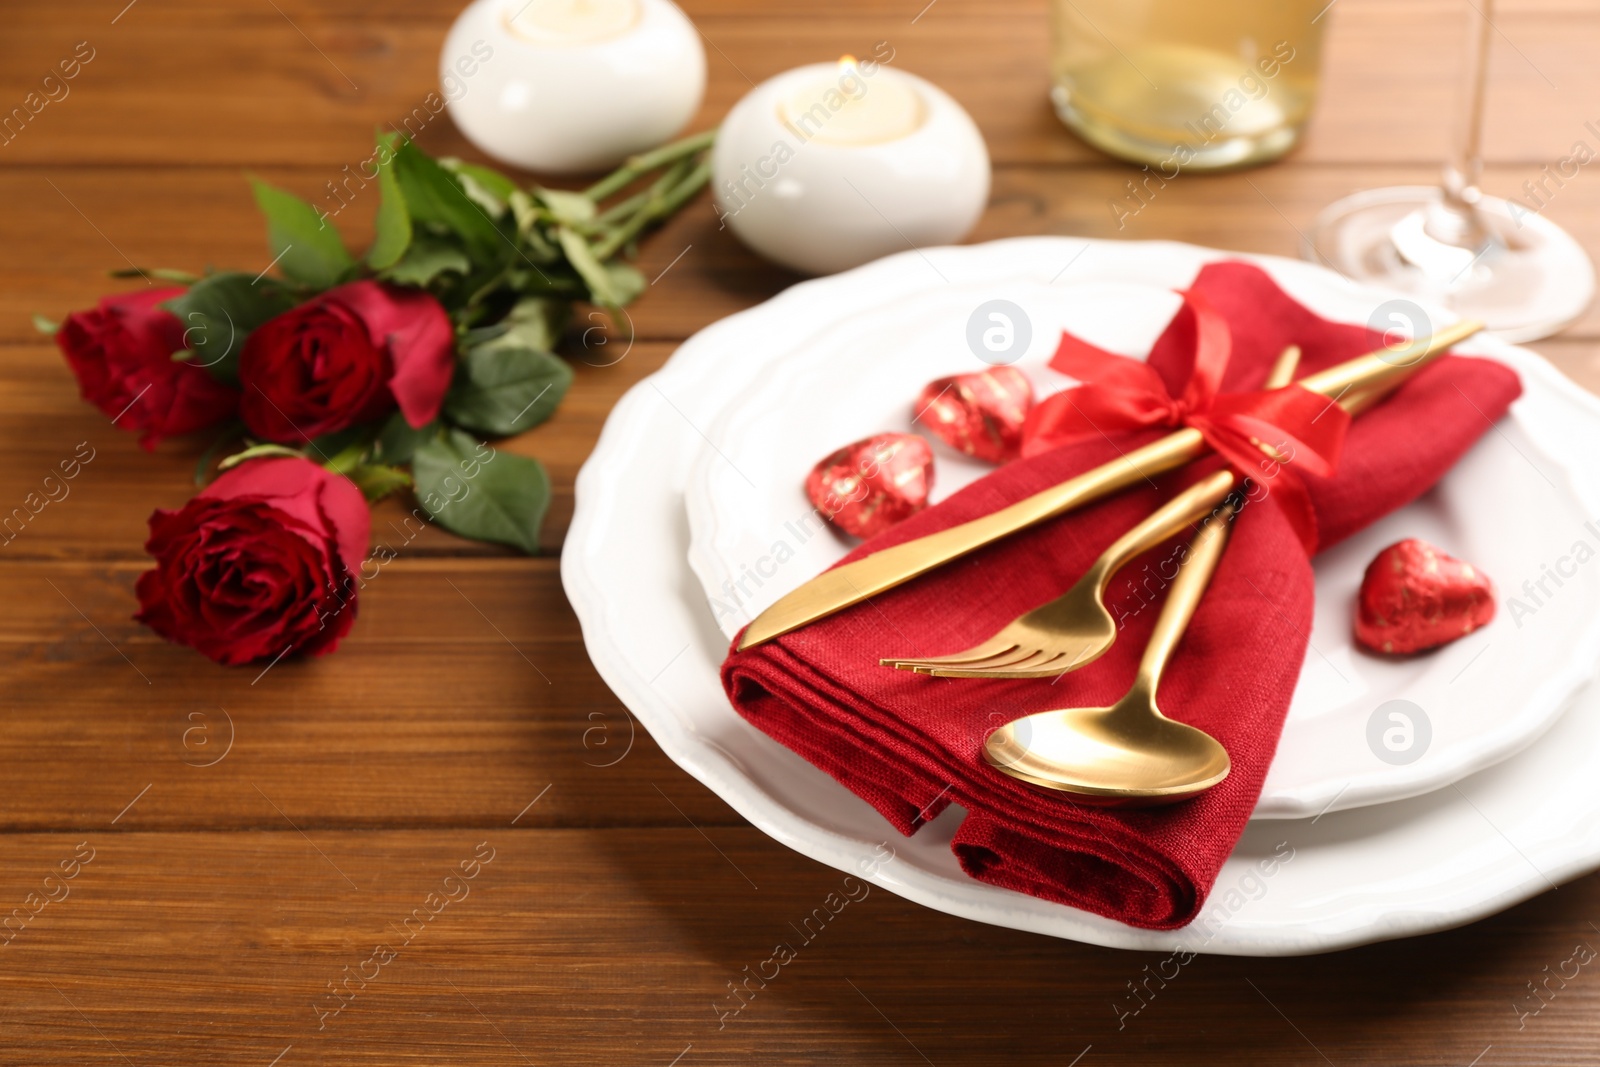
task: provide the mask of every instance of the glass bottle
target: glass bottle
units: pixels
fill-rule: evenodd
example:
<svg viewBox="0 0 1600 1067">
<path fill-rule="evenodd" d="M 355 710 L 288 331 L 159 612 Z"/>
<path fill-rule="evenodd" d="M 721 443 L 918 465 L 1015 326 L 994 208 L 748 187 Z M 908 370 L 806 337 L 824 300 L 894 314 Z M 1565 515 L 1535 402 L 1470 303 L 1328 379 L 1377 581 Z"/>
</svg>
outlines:
<svg viewBox="0 0 1600 1067">
<path fill-rule="evenodd" d="M 1211 170 L 1262 163 L 1283 155 L 1297 142 L 1310 113 L 1318 85 L 1325 0 L 1052 0 L 1052 100 L 1061 119 L 1086 141 L 1117 157 L 1161 168 L 1169 178 L 1182 169 Z"/>
</svg>

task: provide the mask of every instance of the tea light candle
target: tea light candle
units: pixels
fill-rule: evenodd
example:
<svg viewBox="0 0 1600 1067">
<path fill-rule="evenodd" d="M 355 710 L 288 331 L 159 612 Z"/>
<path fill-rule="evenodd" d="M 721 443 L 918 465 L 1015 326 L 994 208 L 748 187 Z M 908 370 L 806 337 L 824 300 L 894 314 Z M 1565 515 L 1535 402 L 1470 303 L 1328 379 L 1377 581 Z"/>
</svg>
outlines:
<svg viewBox="0 0 1600 1067">
<path fill-rule="evenodd" d="M 833 273 L 899 250 L 955 242 L 971 230 L 986 204 L 991 175 L 985 143 L 969 115 L 951 97 L 925 80 L 874 61 L 846 57 L 837 64 L 817 64 L 794 69 L 762 83 L 736 104 L 722 125 L 712 157 L 714 191 L 721 221 L 757 253 L 806 274 Z"/>
<path fill-rule="evenodd" d="M 570 173 L 607 169 L 640 152 L 666 142 L 686 126 L 699 107 L 705 87 L 706 61 L 699 34 L 685 14 L 669 0 L 476 0 L 461 13 L 446 38 L 440 62 L 441 84 L 453 120 L 472 144 L 499 161 L 536 171 Z"/>
</svg>

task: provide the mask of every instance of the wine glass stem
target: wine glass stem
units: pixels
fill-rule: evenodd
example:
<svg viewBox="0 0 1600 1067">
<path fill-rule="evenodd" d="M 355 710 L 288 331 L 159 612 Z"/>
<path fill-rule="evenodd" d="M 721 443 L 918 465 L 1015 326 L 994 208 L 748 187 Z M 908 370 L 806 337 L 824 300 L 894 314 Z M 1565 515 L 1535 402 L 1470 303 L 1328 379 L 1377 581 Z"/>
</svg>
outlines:
<svg viewBox="0 0 1600 1067">
<path fill-rule="evenodd" d="M 1487 83 L 1488 48 L 1492 29 L 1493 0 L 1464 0 L 1468 21 L 1466 27 L 1466 50 L 1463 74 L 1464 98 L 1458 119 L 1459 124 L 1451 161 L 1446 165 L 1443 177 L 1443 188 L 1447 203 L 1470 217 L 1474 214 L 1482 168 L 1482 141 Z"/>
</svg>

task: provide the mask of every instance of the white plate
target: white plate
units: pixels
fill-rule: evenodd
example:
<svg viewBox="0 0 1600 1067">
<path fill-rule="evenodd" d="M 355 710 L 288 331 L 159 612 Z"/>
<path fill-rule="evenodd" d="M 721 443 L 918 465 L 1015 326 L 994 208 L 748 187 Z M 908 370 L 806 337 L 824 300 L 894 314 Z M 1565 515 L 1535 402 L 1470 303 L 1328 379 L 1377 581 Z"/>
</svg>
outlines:
<svg viewBox="0 0 1600 1067">
<path fill-rule="evenodd" d="M 1316 558 L 1316 618 L 1302 675 L 1254 817 L 1297 818 L 1411 797 L 1446 785 L 1518 752 L 1548 728 L 1600 658 L 1600 568 L 1580 568 L 1541 611 L 1514 619 L 1507 610 L 1471 638 L 1425 656 L 1389 660 L 1361 651 L 1353 639 L 1353 603 L 1366 565 L 1381 548 L 1405 537 L 1422 537 L 1480 568 L 1509 595 L 1564 554 L 1586 521 L 1596 515 L 1564 457 L 1543 440 L 1541 426 L 1566 389 L 1529 375 L 1524 395 L 1430 494 Z M 771 336 L 803 340 L 730 356 L 763 364 L 763 373 L 713 421 L 684 495 L 691 532 L 689 559 L 722 632 L 730 638 L 760 611 L 846 554 L 856 542 L 830 529 L 821 532 L 801 485 L 811 465 L 843 444 L 883 431 L 911 431 L 915 392 L 928 380 L 985 367 L 967 347 L 967 320 L 975 307 L 998 298 L 1018 306 L 1031 322 L 1032 345 L 1016 364 L 1046 394 L 1070 382 L 1045 366 L 1064 328 L 1120 353 L 1142 357 L 1180 305 L 1173 289 L 1190 283 L 1196 264 L 1164 256 L 1148 283 L 1014 279 L 957 286 L 935 283 L 933 288 L 855 315 L 822 322 L 776 306 L 762 313 Z M 1328 319 L 1365 322 L 1382 297 L 1326 285 L 1305 302 Z M 935 501 L 994 469 L 936 443 Z M 1402 699 L 1419 709 L 1392 739 L 1401 752 L 1375 755 L 1368 724 L 1379 705 Z M 1543 362 L 1518 351 L 1514 366 Z"/>
<path fill-rule="evenodd" d="M 1152 932 L 978 882 L 962 873 L 948 845 L 963 813 L 953 807 L 909 840 L 890 832 L 876 811 L 821 772 L 744 722 L 727 704 L 717 676 L 726 641 L 709 617 L 698 583 L 683 562 L 688 542 L 681 495 L 705 425 L 765 368 L 729 355 L 758 351 L 773 343 L 758 309 L 722 320 L 685 343 L 662 371 L 636 386 L 617 406 L 577 482 L 578 507 L 561 557 L 564 584 L 598 671 L 670 757 L 766 833 L 802 853 L 933 908 L 975 920 L 1113 947 L 1289 956 L 1447 928 L 1493 913 L 1600 864 L 1600 691 L 1587 689 L 1547 734 L 1517 757 L 1443 790 L 1410 800 L 1289 823 L 1255 822 L 1246 831 L 1196 922 L 1182 931 Z M 1043 280 L 1115 275 L 1135 281 L 1169 259 L 1196 265 L 1221 254 L 1184 245 L 1030 238 L 890 257 L 848 273 L 797 285 L 762 307 L 833 316 L 864 310 L 927 287 L 929 265 L 956 284 L 1030 271 Z M 1540 429 L 1580 455 L 1600 454 L 1600 404 L 1540 363 L 1520 368 L 1566 393 Z M 1290 261 L 1245 256 L 1269 270 L 1298 298 L 1330 286 L 1325 270 Z M 1521 358 L 1509 347 L 1484 340 L 1480 348 L 1500 358 Z M 896 851 L 892 862 L 877 861 L 883 841 Z"/>
</svg>

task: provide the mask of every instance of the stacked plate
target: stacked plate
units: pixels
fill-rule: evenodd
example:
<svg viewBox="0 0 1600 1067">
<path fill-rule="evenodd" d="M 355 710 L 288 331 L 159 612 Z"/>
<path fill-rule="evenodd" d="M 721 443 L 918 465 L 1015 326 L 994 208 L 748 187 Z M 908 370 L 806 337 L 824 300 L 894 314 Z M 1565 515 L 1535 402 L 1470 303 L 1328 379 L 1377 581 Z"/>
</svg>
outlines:
<svg viewBox="0 0 1600 1067">
<path fill-rule="evenodd" d="M 1046 393 L 1069 383 L 1045 366 L 1063 328 L 1115 352 L 1141 357 L 1178 307 L 1178 290 L 1208 261 L 1244 257 L 1264 268 L 1296 299 L 1329 319 L 1366 323 L 1391 307 L 1391 295 L 1359 288 L 1314 265 L 1171 244 L 1032 238 L 907 253 L 803 285 L 701 331 L 618 404 L 577 483 L 577 509 L 562 557 L 563 578 L 596 668 L 670 756 L 768 834 L 801 852 L 931 907 L 973 919 L 1114 947 L 1274 955 L 1322 951 L 1470 922 L 1600 865 L 1600 689 L 1583 689 L 1600 658 L 1600 469 L 1573 462 L 1600 452 L 1600 403 L 1530 352 L 1480 337 L 1457 351 L 1501 360 L 1521 373 L 1525 395 L 1429 495 L 1317 558 L 1317 607 L 1310 652 L 1257 812 L 1199 918 L 1185 930 L 1157 933 L 983 884 L 964 875 L 947 846 L 964 813 L 954 807 L 910 839 L 902 839 L 865 802 L 743 721 L 726 702 L 717 674 L 731 635 L 767 605 L 840 558 L 851 544 L 818 523 L 800 486 L 812 463 L 838 446 L 876 432 L 912 430 L 912 399 L 927 380 L 982 368 L 967 337 L 974 314 L 1003 313 L 1018 366 Z M 1358 651 L 1350 638 L 1352 603 L 1365 564 L 1382 546 L 1419 536 L 1477 565 L 1496 581 L 1502 604 L 1493 624 L 1431 655 L 1385 661 Z M 938 445 L 938 500 L 990 469 Z"/>
</svg>

